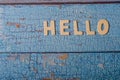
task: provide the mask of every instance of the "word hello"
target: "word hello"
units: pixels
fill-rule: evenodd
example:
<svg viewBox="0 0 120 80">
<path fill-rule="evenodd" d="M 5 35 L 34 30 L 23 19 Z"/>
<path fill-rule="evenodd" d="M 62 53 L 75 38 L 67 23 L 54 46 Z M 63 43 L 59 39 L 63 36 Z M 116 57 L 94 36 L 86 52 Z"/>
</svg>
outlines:
<svg viewBox="0 0 120 80">
<path fill-rule="evenodd" d="M 73 20 L 73 25 L 74 35 L 84 35 L 84 32 L 86 32 L 86 35 L 95 35 L 96 33 L 96 32 L 101 35 L 106 35 L 109 31 L 110 25 L 109 27 L 109 22 L 107 20 L 103 19 L 102 19 L 98 21 L 97 30 L 93 31 L 92 31 L 91 27 L 92 28 L 89 20 L 86 20 L 85 22 L 85 26 L 86 30 L 85 31 L 79 30 L 80 25 L 79 27 L 77 20 Z M 54 20 L 53 20 L 49 22 L 51 23 L 50 24 L 48 27 L 48 21 L 44 21 L 43 25 L 44 23 L 44 35 L 46 35 L 47 36 L 50 31 L 51 33 L 51 35 L 56 35 L 56 25 L 54 24 L 56 24 Z M 67 26 L 70 22 L 70 20 L 60 20 L 60 26 L 59 24 L 60 29 L 59 32 L 60 30 L 60 35 L 62 35 L 66 36 L 70 35 L 70 32 L 69 32 L 65 30 L 69 29 L 69 26 Z"/>
</svg>

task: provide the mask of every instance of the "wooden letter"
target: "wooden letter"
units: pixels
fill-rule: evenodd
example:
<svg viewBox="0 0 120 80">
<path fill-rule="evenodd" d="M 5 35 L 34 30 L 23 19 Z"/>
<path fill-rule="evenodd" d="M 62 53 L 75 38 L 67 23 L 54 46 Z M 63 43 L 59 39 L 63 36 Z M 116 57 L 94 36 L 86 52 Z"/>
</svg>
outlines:
<svg viewBox="0 0 120 80">
<path fill-rule="evenodd" d="M 98 22 L 98 27 L 97 25 L 98 32 L 100 35 L 104 35 L 108 33 L 109 31 L 109 22 L 107 20 L 103 19 Z M 104 28 L 103 30 L 103 26 L 104 24 Z"/>
<path fill-rule="evenodd" d="M 48 35 L 48 31 L 51 31 L 51 34 L 54 35 L 55 35 L 55 21 L 52 20 L 50 23 L 50 26 L 48 28 L 48 22 L 46 21 L 44 21 L 44 35 Z"/>
<path fill-rule="evenodd" d="M 87 35 L 95 35 L 95 31 L 91 31 L 90 21 L 88 19 L 86 22 L 86 31 Z"/>
<path fill-rule="evenodd" d="M 65 29 L 69 28 L 69 26 L 65 26 L 66 23 L 69 23 L 69 20 L 60 20 L 60 34 L 63 35 L 69 35 L 69 32 L 65 32 Z"/>
<path fill-rule="evenodd" d="M 82 31 L 78 31 L 78 22 L 76 20 L 73 22 L 74 26 L 74 35 L 83 35 L 83 32 Z"/>
</svg>

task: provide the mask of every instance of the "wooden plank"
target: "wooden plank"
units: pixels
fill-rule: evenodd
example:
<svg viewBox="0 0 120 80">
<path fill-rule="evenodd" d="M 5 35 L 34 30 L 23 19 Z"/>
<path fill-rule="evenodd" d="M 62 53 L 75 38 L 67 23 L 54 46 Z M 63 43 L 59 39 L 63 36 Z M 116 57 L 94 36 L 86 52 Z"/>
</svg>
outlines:
<svg viewBox="0 0 120 80">
<path fill-rule="evenodd" d="M 79 4 L 73 5 L 75 4 L 69 5 L 64 5 L 58 6 L 54 5 L 50 6 L 42 5 L 12 5 L 14 6 L 8 5 L 0 5 L 0 26 L 1 24 L 0 31 L 0 52 L 100 52 L 98 51 L 105 52 L 120 51 L 120 25 L 119 20 L 120 22 L 120 9 L 119 4 L 98 4 L 100 5 L 94 4 L 95 5 L 87 4 Z M 56 34 L 57 35 L 53 36 L 50 34 L 47 36 L 44 35 L 44 29 L 43 22 L 47 20 L 49 24 L 51 20 L 55 20 L 56 24 Z M 97 26 L 98 22 L 102 19 L 106 19 L 109 23 L 110 24 L 110 28 L 108 33 L 104 35 L 100 35 L 97 30 Z M 60 35 L 60 20 L 67 20 L 65 19 L 70 20 L 70 23 L 65 25 L 69 25 L 70 29 L 65 29 L 71 34 L 68 36 L 64 36 Z M 80 35 L 78 36 L 74 35 L 73 24 L 73 20 L 77 20 L 79 22 L 78 26 L 80 30 L 84 31 L 84 35 Z M 90 20 L 91 26 L 91 30 L 96 31 L 96 34 L 92 36 L 88 35 L 86 35 L 86 26 L 85 22 L 86 20 Z"/>
<path fill-rule="evenodd" d="M 22 4 L 20 3 L 24 4 L 28 3 L 29 4 L 42 4 L 40 3 L 44 4 L 49 3 L 53 4 L 53 3 L 57 4 L 58 3 L 63 3 L 61 4 L 66 3 L 119 3 L 120 1 L 118 0 L 0 0 L 0 4 L 7 4 L 5 3 L 10 4 L 15 4 L 13 3 L 18 4 Z"/>
<path fill-rule="evenodd" d="M 59 80 L 95 80 L 99 79 L 100 80 L 119 80 L 120 78 L 119 74 L 120 64 L 120 54 L 108 53 L 100 54 L 102 53 L 95 54 L 97 53 L 89 53 L 83 54 L 75 53 L 77 54 L 72 53 L 68 54 L 45 54 L 35 53 L 37 54 L 32 53 L 24 54 L 25 53 L 17 54 L 10 54 L 2 53 L 4 54 L 0 54 L 0 79 L 3 80 L 16 80 L 14 79 L 21 80 Z"/>
</svg>

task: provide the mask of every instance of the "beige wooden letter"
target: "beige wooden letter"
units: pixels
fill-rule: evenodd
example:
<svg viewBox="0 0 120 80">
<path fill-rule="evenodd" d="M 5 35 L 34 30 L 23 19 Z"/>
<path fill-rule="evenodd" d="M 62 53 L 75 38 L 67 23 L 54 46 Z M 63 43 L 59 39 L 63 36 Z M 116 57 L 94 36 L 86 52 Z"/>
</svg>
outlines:
<svg viewBox="0 0 120 80">
<path fill-rule="evenodd" d="M 78 31 L 78 23 L 75 19 L 75 21 L 73 21 L 74 29 L 74 35 L 83 35 L 83 32 L 82 31 Z"/>
<path fill-rule="evenodd" d="M 66 23 L 69 23 L 69 20 L 60 20 L 60 34 L 63 35 L 69 35 L 69 32 L 64 32 L 66 31 L 64 30 L 69 28 L 69 26 L 65 26 Z"/>
<path fill-rule="evenodd" d="M 103 19 L 98 22 L 98 27 L 97 25 L 98 32 L 100 35 L 104 35 L 108 33 L 109 31 L 109 22 L 107 20 Z M 103 27 L 104 25 L 104 29 Z"/>
<path fill-rule="evenodd" d="M 44 35 L 48 35 L 48 31 L 51 31 L 51 34 L 54 35 L 55 35 L 55 21 L 52 20 L 50 23 L 50 26 L 48 26 L 48 22 L 46 21 L 44 21 Z"/>
<path fill-rule="evenodd" d="M 90 21 L 88 19 L 86 22 L 86 31 L 87 35 L 95 35 L 95 31 L 91 31 Z"/>
</svg>

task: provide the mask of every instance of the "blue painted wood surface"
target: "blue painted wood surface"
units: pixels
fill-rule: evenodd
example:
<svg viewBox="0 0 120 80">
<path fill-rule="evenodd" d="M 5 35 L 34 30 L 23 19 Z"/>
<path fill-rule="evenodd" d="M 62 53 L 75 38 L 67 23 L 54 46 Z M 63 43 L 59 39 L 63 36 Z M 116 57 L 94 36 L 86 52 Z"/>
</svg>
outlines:
<svg viewBox="0 0 120 80">
<path fill-rule="evenodd" d="M 0 3 L 24 3 L 22 4 L 27 3 L 59 3 L 63 2 L 64 3 L 69 2 L 67 3 L 71 2 L 73 3 L 76 2 L 86 2 L 84 3 L 89 2 L 119 2 L 119 0 L 0 0 Z"/>
<path fill-rule="evenodd" d="M 28 5 L 0 5 L 0 53 L 1 51 L 0 58 L 0 80 L 120 80 L 120 39 L 119 41 L 120 33 L 120 22 L 119 24 L 120 18 L 120 9 L 119 4 L 93 4 L 95 5 L 87 4 L 84 5 L 80 4 L 69 5 L 64 5 Z M 59 20 L 61 20 L 62 19 L 67 19 L 73 21 L 71 20 L 76 20 L 80 21 L 80 26 L 83 31 L 85 28 L 85 20 L 90 20 L 91 24 L 93 30 L 96 30 L 97 24 L 97 22 L 101 19 L 106 19 L 109 21 L 110 25 L 110 30 L 108 34 L 103 36 L 97 34 L 93 36 L 89 36 L 85 35 L 81 36 L 77 36 L 73 35 L 72 23 L 70 23 L 70 27 L 71 35 L 69 36 L 60 36 L 59 33 Z M 43 31 L 43 21 L 45 20 L 56 20 L 57 24 L 57 35 L 53 36 L 49 35 L 50 36 L 44 36 Z M 51 52 L 49 53 L 46 52 Z M 64 53 L 61 52 L 66 52 Z"/>
<path fill-rule="evenodd" d="M 9 54 L 4 53 L 0 55 L 0 80 L 120 80 L 120 54 L 112 53 L 97 53 L 99 54 L 94 53 L 90 53 L 82 54 L 78 53 L 74 54 L 75 53 L 68 53 L 66 58 L 62 58 L 65 54 L 49 54 L 36 53 L 38 54 L 33 53 L 23 54 L 25 53 L 19 54 L 13 54 L 9 53 Z"/>
<path fill-rule="evenodd" d="M 92 51 L 90 52 L 99 51 L 120 51 L 120 25 L 119 20 L 120 22 L 120 9 L 119 4 L 101 4 L 97 5 L 97 4 L 92 5 L 90 4 L 85 4 L 87 5 L 81 4 L 72 5 L 68 4 L 70 5 L 58 5 L 60 6 L 54 5 L 49 6 L 45 5 L 0 5 L 0 22 L 1 20 L 0 27 L 0 52 L 87 52 Z M 97 24 L 100 19 L 106 19 L 109 21 L 110 27 L 109 33 L 103 36 L 102 36 L 97 33 L 95 34 L 97 35 L 90 36 L 86 35 L 86 34 L 82 36 L 77 36 L 73 35 L 73 26 L 72 21 L 74 20 L 78 20 L 79 24 L 81 30 L 85 31 L 85 22 L 86 20 L 90 20 L 92 30 L 96 30 L 97 26 Z M 51 36 L 51 35 L 46 36 L 44 35 L 43 26 L 43 21 L 45 21 L 45 20 L 49 21 L 51 20 L 55 20 L 56 22 L 57 32 L 55 36 Z M 63 19 L 67 19 L 71 21 L 70 25 L 70 29 L 67 30 L 71 32 L 71 36 L 61 36 L 59 32 L 59 21 Z"/>
</svg>

